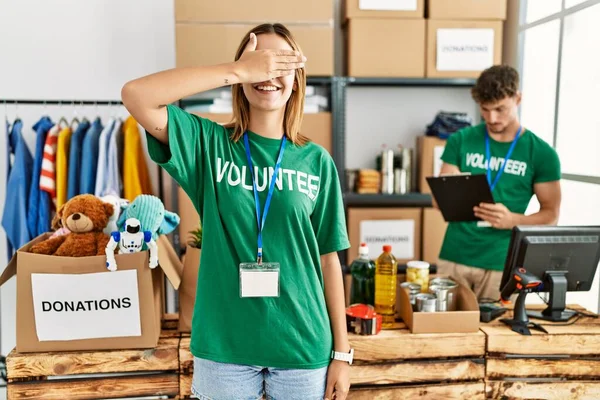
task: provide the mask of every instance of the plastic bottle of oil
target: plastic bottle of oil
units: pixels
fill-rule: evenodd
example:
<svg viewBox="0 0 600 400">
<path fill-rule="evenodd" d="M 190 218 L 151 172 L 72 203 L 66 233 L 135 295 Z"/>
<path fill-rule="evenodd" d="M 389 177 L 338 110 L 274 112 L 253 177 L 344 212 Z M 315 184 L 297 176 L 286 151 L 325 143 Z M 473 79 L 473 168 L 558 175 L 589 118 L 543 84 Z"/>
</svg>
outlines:
<svg viewBox="0 0 600 400">
<path fill-rule="evenodd" d="M 375 309 L 378 314 L 382 315 L 382 328 L 391 328 L 395 321 L 396 290 L 397 282 L 397 261 L 391 252 L 392 250 L 391 245 L 383 245 L 383 252 L 376 261 L 375 290 Z"/>
</svg>

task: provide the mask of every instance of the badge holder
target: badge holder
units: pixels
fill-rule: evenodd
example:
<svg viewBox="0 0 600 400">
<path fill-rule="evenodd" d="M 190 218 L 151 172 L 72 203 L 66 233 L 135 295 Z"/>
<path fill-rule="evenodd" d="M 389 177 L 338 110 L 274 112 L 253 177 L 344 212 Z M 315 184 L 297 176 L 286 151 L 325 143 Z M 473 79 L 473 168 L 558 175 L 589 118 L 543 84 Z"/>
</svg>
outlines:
<svg viewBox="0 0 600 400">
<path fill-rule="evenodd" d="M 252 263 L 240 263 L 240 298 L 265 297 L 280 297 L 280 292 L 279 276 L 280 270 L 280 263 L 270 262 L 259 263 L 256 262 Z"/>
</svg>

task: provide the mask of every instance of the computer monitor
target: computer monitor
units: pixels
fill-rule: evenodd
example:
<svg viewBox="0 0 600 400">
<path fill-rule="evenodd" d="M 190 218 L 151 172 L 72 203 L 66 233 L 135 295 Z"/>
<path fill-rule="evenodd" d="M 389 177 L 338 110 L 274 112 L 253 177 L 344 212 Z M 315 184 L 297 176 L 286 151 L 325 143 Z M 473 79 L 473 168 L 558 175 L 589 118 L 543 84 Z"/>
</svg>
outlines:
<svg viewBox="0 0 600 400">
<path fill-rule="evenodd" d="M 535 291 L 550 293 L 548 306 L 544 311 L 540 312 L 527 311 L 527 315 L 533 318 L 554 321 L 566 321 L 577 313 L 566 310 L 566 292 L 589 291 L 597 268 L 600 261 L 600 226 L 517 226 L 512 231 L 511 240 L 500 287 L 501 291 L 513 277 L 518 269 L 523 268 L 543 282 Z"/>
</svg>

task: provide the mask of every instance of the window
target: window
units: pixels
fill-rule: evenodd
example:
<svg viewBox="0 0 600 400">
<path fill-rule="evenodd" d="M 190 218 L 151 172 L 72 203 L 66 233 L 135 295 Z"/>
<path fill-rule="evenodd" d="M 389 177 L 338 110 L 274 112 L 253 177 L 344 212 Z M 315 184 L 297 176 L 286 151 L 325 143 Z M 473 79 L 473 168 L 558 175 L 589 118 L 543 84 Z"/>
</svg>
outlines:
<svg viewBox="0 0 600 400">
<path fill-rule="evenodd" d="M 566 0 L 565 4 L 565 8 L 569 8 L 573 6 L 578 5 L 588 0 Z"/>
<path fill-rule="evenodd" d="M 560 95 L 558 112 L 557 143 L 557 149 L 563 165 L 563 172 L 571 174 L 582 175 L 600 176 L 600 158 L 597 153 L 600 148 L 600 114 L 598 110 L 598 94 L 600 90 L 600 23 L 600 3 L 594 6 L 584 9 L 566 17 L 564 23 L 563 46 L 561 64 L 561 74 Z"/>
<path fill-rule="evenodd" d="M 540 19 L 544 18 L 561 11 L 562 0 L 527 0 L 526 15 L 526 22 L 529 23 L 534 22 Z"/>
<path fill-rule="evenodd" d="M 522 35 L 525 35 L 522 86 L 523 97 L 521 118 L 525 126 L 552 145 L 554 140 L 554 133 L 556 90 L 556 78 L 558 67 L 558 50 L 560 26 L 560 21 L 556 20 L 526 30 Z"/>
<path fill-rule="evenodd" d="M 520 0 L 522 14 L 519 30 L 519 42 L 523 98 L 520 112 L 522 123 L 548 142 L 554 145 L 560 157 L 563 174 L 561 211 L 558 225 L 600 225 L 600 158 L 596 155 L 600 147 L 600 115 L 597 96 L 600 89 L 600 0 Z M 595 312 L 599 310 L 600 270 L 596 274 L 592 288 L 589 292 L 567 293 L 567 304 L 577 303 Z M 534 196 L 525 214 L 530 214 L 539 210 L 539 204 Z M 528 302 L 536 301 L 533 296 Z"/>
<path fill-rule="evenodd" d="M 564 180 L 561 182 L 562 192 L 562 196 L 561 213 L 559 219 L 559 225 L 600 225 L 600 208 L 598 208 L 598 202 L 600 199 L 600 185 L 573 181 Z M 591 289 L 587 292 L 569 292 L 567 295 L 567 304 L 578 304 L 594 312 L 598 312 L 598 293 L 600 289 L 599 280 L 600 270 L 597 270 Z"/>
</svg>

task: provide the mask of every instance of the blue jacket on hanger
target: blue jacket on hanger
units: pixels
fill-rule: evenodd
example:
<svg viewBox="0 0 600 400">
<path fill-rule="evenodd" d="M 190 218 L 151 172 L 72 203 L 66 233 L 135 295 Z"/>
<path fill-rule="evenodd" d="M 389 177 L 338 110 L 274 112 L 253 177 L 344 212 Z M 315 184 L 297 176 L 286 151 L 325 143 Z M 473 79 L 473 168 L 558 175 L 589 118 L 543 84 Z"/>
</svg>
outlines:
<svg viewBox="0 0 600 400">
<path fill-rule="evenodd" d="M 95 189 L 97 168 L 99 153 L 99 140 L 103 127 L 100 118 L 96 118 L 92 124 L 89 130 L 86 134 L 82 144 L 82 154 L 86 155 L 82 157 L 80 178 L 80 192 L 83 194 L 94 194 Z"/>
<path fill-rule="evenodd" d="M 70 199 L 77 195 L 81 194 L 80 187 L 80 177 L 82 162 L 82 144 L 87 131 L 90 127 L 90 122 L 86 120 L 80 123 L 71 138 L 68 165 L 67 199 Z"/>
<path fill-rule="evenodd" d="M 5 195 L 7 192 L 7 188 L 11 170 L 11 157 L 12 153 L 10 137 L 11 128 L 11 124 L 9 122 L 7 118 L 5 122 L 6 128 L 5 134 L 6 164 L 6 180 Z M 12 257 L 13 253 L 13 249 L 10 241 L 7 237 L 7 254 L 8 262 Z"/>
<path fill-rule="evenodd" d="M 36 142 L 35 153 L 33 163 L 33 169 L 30 182 L 28 207 L 27 216 L 27 224 L 31 239 L 45 232 L 40 232 L 38 228 L 38 223 L 43 217 L 49 221 L 50 217 L 50 204 L 44 204 L 40 195 L 40 189 L 39 184 L 42 164 L 44 153 L 44 148 L 47 134 L 53 124 L 49 117 L 43 116 L 33 127 L 36 133 Z"/>
<path fill-rule="evenodd" d="M 2 225 L 13 249 L 18 249 L 31 240 L 27 224 L 27 216 L 29 192 L 33 167 L 33 158 L 22 136 L 22 120 L 16 120 L 13 125 L 9 138 L 10 146 L 10 151 L 14 156 L 14 161 L 11 167 L 7 183 L 7 194 L 10 193 L 10 199 L 7 195 L 2 218 Z"/>
</svg>

